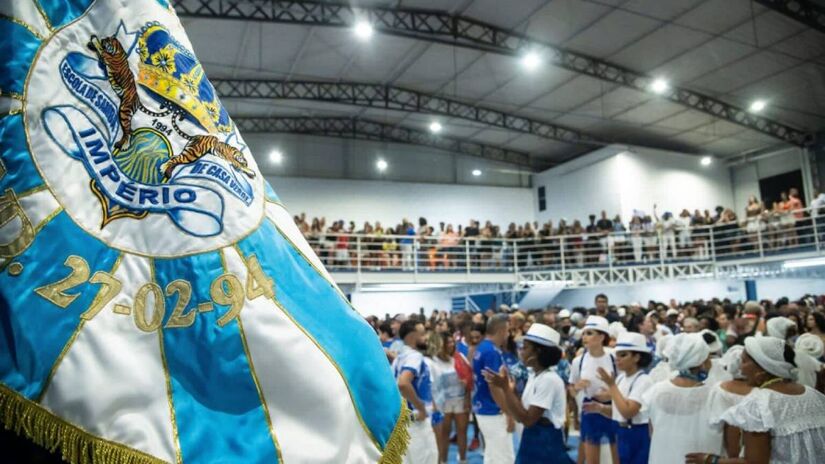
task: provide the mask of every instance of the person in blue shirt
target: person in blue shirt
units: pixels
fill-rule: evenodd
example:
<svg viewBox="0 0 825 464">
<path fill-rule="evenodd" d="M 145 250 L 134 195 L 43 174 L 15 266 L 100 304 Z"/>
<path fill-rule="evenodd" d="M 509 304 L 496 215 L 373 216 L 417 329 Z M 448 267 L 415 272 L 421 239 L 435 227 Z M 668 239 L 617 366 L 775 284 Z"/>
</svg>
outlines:
<svg viewBox="0 0 825 464">
<path fill-rule="evenodd" d="M 484 441 L 484 464 L 511 464 L 515 461 L 512 433 L 516 424 L 501 410 L 505 400 L 500 389 L 491 389 L 483 376 L 483 371 L 498 373 L 504 364 L 501 348 L 506 343 L 508 336 L 508 315 L 500 314 L 489 319 L 485 331 L 485 337 L 476 348 L 473 358 L 473 365 L 475 384 L 475 389 L 473 399 L 473 407 Z"/>
<path fill-rule="evenodd" d="M 412 413 L 412 422 L 408 429 L 410 439 L 407 454 L 402 462 L 412 464 L 416 463 L 431 464 L 438 461 L 438 449 L 433 429 L 428 418 L 433 411 L 433 407 L 430 371 L 420 350 L 426 350 L 426 333 L 423 323 L 411 319 L 402 323 L 398 333 L 404 344 L 392 365 L 392 369 L 400 392 Z"/>
</svg>

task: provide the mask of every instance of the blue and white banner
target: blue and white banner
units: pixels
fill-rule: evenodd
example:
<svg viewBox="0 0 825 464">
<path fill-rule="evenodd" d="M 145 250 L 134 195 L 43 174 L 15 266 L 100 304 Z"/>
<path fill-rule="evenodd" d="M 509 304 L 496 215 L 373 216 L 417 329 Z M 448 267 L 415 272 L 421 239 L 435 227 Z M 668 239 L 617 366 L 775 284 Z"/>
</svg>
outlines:
<svg viewBox="0 0 825 464">
<path fill-rule="evenodd" d="M 400 463 L 407 445 L 407 414 L 377 336 L 339 290 L 261 174 L 250 151 L 205 74 L 169 2 L 162 0 L 0 0 L 0 98 L 12 103 L 0 118 L 0 393 L 0 425 L 74 463 L 359 463 Z"/>
</svg>

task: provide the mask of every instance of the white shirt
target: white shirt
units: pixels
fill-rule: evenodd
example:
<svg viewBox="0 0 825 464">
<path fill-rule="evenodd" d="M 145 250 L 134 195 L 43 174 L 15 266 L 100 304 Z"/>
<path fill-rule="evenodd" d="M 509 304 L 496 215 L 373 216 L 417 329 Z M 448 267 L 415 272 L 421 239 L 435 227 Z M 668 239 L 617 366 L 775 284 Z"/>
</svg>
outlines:
<svg viewBox="0 0 825 464">
<path fill-rule="evenodd" d="M 620 374 L 616 381 L 617 386 L 619 390 L 626 399 L 632 401 L 642 404 L 642 396 L 654 383 L 647 374 L 640 370 L 632 376 L 628 377 L 624 374 Z M 633 425 L 646 424 L 649 422 L 648 412 L 640 410 L 630 421 Z M 612 420 L 622 423 L 629 422 L 619 411 L 614 401 L 613 404 Z"/>
<path fill-rule="evenodd" d="M 820 193 L 816 198 L 811 201 L 810 205 L 811 211 L 811 215 L 815 217 L 818 215 L 818 210 L 825 207 L 825 193 Z"/>
<path fill-rule="evenodd" d="M 721 427 L 710 425 L 711 418 L 716 417 L 722 411 L 713 411 L 709 398 L 713 387 L 706 384 L 691 388 L 675 386 L 670 380 L 654 384 L 643 396 L 642 410 L 649 414 L 649 420 L 653 427 L 649 463 L 680 463 L 685 461 L 685 455 L 689 453 L 707 453 L 721 455 L 723 451 L 723 432 Z"/>
<path fill-rule="evenodd" d="M 451 357 L 448 361 L 444 361 L 437 356 L 432 358 L 425 358 L 430 366 L 432 381 L 432 393 L 434 402 L 439 408 L 443 409 L 447 400 L 463 399 L 465 394 L 465 385 L 459 377 L 455 367 L 455 362 Z"/>
<path fill-rule="evenodd" d="M 522 403 L 525 409 L 529 409 L 530 405 L 543 408 L 544 412 L 542 416 L 550 420 L 554 426 L 558 429 L 562 428 L 566 417 L 566 396 L 564 383 L 557 373 L 549 369 L 547 369 L 537 375 L 530 373 L 522 397 Z"/>
<path fill-rule="evenodd" d="M 591 382 L 588 387 L 582 391 L 585 398 L 591 398 L 602 390 L 607 390 L 607 385 L 597 376 L 597 369 L 601 366 L 606 372 L 617 375 L 614 356 L 606 351 L 601 357 L 595 357 L 587 351 L 581 355 L 575 358 L 571 366 L 571 371 L 569 379 L 570 384 L 574 384 L 582 380 L 587 380 Z"/>
<path fill-rule="evenodd" d="M 769 432 L 771 436 L 771 464 L 812 464 L 821 463 L 825 452 L 825 395 L 805 386 L 805 392 L 801 395 L 788 395 L 769 389 L 756 388 L 737 405 L 724 412 L 719 420 L 748 432 Z"/>
</svg>

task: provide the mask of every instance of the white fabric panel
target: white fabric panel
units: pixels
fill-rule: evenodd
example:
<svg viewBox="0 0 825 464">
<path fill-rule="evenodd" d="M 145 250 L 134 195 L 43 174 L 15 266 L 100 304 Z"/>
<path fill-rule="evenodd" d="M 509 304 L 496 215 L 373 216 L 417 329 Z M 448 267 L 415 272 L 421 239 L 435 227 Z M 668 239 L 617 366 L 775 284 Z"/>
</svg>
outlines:
<svg viewBox="0 0 825 464">
<path fill-rule="evenodd" d="M 22 107 L 22 102 L 19 100 L 10 97 L 0 96 L 0 115 L 4 115 L 8 114 L 13 111 L 19 111 Z"/>
<path fill-rule="evenodd" d="M 176 446 L 173 434 L 166 380 L 160 350 L 159 333 L 144 333 L 136 327 L 132 316 L 116 314 L 112 311 L 115 303 L 132 306 L 134 296 L 140 286 L 150 281 L 149 262 L 145 258 L 124 254 L 115 275 L 123 284 L 121 293 L 81 329 L 75 341 L 59 366 L 41 404 L 53 411 L 58 411 L 60 416 L 93 434 L 122 443 L 166 461 L 175 462 Z"/>
<path fill-rule="evenodd" d="M 49 190 L 43 190 L 19 199 L 20 204 L 30 221 L 33 227 L 37 228 L 39 224 L 60 207 L 57 201 Z"/>
<path fill-rule="evenodd" d="M 0 14 L 14 18 L 26 24 L 42 37 L 46 37 L 50 34 L 43 17 L 39 12 L 33 0 L 14 0 L 6 2 L 0 2 Z"/>
<path fill-rule="evenodd" d="M 312 263 L 316 267 L 321 270 L 323 277 L 334 285 L 336 285 L 334 281 L 295 224 L 293 218 L 285 208 L 280 204 L 266 202 L 266 216 L 275 223 L 278 227 L 297 247 Z"/>
<path fill-rule="evenodd" d="M 347 388 L 340 374 L 315 344 L 270 300 L 263 296 L 247 302 L 240 315 L 250 353 L 262 393 L 269 410 L 274 430 L 285 462 L 346 463 L 378 462 L 381 454 L 362 426 L 357 416 Z M 228 272 L 237 276 L 242 283 L 246 282 L 247 270 L 242 258 L 234 248 L 223 249 Z"/>
</svg>

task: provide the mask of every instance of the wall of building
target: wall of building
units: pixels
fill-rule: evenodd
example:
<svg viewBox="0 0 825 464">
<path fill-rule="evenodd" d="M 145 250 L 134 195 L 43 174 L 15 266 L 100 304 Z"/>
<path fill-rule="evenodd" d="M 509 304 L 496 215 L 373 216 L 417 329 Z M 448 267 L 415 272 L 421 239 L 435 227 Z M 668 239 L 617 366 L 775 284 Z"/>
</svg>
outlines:
<svg viewBox="0 0 825 464">
<path fill-rule="evenodd" d="M 472 218 L 483 222 L 487 220 L 504 227 L 511 221 L 522 222 L 533 221 L 535 208 L 532 189 L 518 188 L 397 182 L 279 177 L 268 177 L 269 182 L 293 216 L 305 211 L 308 217 L 326 217 L 328 226 L 332 220 L 342 219 L 355 221 L 359 229 L 365 221 L 379 221 L 384 225 L 395 225 L 405 218 L 416 222 L 419 216 L 427 218 L 430 224 L 436 226 L 441 221 L 449 223 L 466 225 Z"/>
<path fill-rule="evenodd" d="M 628 221 L 636 209 L 651 215 L 655 203 L 660 214 L 667 210 L 677 214 L 682 209 L 712 209 L 718 205 L 733 205 L 733 194 L 728 170 L 718 160 L 709 166 L 701 166 L 699 156 L 635 147 L 609 146 L 557 167 L 535 175 L 533 184 L 534 192 L 543 185 L 546 190 L 547 208 L 544 212 L 537 211 L 537 219 L 541 222 L 551 219 L 555 222 L 560 218 L 587 220 L 587 215 L 605 210 L 611 218 L 620 213 L 624 221 Z"/>
</svg>

